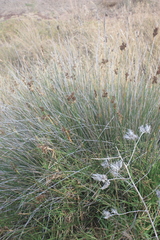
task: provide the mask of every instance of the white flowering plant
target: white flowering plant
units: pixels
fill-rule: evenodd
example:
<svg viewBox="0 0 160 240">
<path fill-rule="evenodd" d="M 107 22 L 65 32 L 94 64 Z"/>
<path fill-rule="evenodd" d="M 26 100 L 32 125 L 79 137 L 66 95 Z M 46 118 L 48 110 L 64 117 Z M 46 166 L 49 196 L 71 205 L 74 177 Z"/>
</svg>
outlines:
<svg viewBox="0 0 160 240">
<path fill-rule="evenodd" d="M 129 140 L 135 140 L 135 144 L 131 155 L 128 161 L 129 162 L 124 161 L 118 149 L 117 148 L 118 153 L 118 157 L 112 157 L 102 158 L 101 160 L 105 160 L 101 163 L 101 165 L 105 170 L 108 169 L 108 172 L 105 174 L 100 174 L 96 173 L 91 176 L 93 179 L 104 183 L 104 186 L 99 189 L 103 190 L 107 189 L 108 193 L 111 186 L 112 185 L 110 185 L 112 181 L 124 181 L 129 187 L 129 189 L 134 189 L 134 190 L 139 198 L 144 208 L 144 210 L 138 210 L 130 211 L 122 213 L 118 213 L 118 211 L 116 208 L 112 208 L 109 212 L 109 210 L 103 210 L 102 213 L 103 218 L 108 220 L 109 219 L 114 216 L 120 216 L 128 214 L 142 212 L 146 213 L 148 217 L 156 238 L 158 240 L 158 233 L 156 228 L 154 224 L 154 220 L 151 215 L 148 207 L 146 203 L 144 198 L 137 187 L 137 186 L 134 181 L 131 172 L 132 165 L 132 160 L 134 157 L 138 143 L 140 142 L 143 134 L 150 134 L 151 132 L 151 126 L 146 124 L 147 125 L 143 125 L 139 126 L 140 136 L 134 134 L 134 133 L 130 128 L 124 136 L 124 139 Z M 155 192 L 157 196 L 158 200 L 158 204 L 160 201 L 160 192 L 158 188 Z M 108 178 L 109 174 L 113 175 L 112 176 L 112 180 Z M 124 178 L 123 176 L 124 172 L 126 172 L 125 176 Z M 99 161 L 101 159 L 99 158 L 95 158 Z M 119 160 L 114 161 L 116 160 L 115 159 L 119 158 Z M 128 177 L 126 177 L 127 174 Z"/>
</svg>

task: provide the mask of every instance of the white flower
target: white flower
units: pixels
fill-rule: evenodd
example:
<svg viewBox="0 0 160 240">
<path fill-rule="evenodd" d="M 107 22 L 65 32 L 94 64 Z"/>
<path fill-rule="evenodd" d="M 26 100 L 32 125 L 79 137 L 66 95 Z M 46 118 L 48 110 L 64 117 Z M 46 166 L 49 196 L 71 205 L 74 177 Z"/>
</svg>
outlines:
<svg viewBox="0 0 160 240">
<path fill-rule="evenodd" d="M 109 162 L 110 161 L 106 160 L 102 163 L 101 162 L 101 166 L 104 168 L 109 168 L 110 166 Z"/>
<path fill-rule="evenodd" d="M 112 208 L 111 211 L 111 212 L 104 210 L 102 214 L 103 214 L 103 218 L 106 219 L 107 219 L 115 215 L 119 215 L 117 211 L 117 210 Z"/>
<path fill-rule="evenodd" d="M 118 173 L 121 168 L 122 168 L 123 162 L 121 160 L 114 163 L 110 163 L 109 160 L 106 160 L 100 165 L 104 168 L 109 168 L 111 173 L 112 173 L 112 175 L 116 177 L 120 174 Z"/>
<path fill-rule="evenodd" d="M 112 207 L 111 212 L 112 214 L 117 215 L 118 215 L 117 209 L 113 209 Z"/>
<path fill-rule="evenodd" d="M 106 160 L 102 163 L 101 162 L 101 166 L 104 168 L 110 168 L 110 161 L 113 159 L 117 159 L 120 157 L 108 157 L 104 159 L 103 157 L 102 160 Z"/>
<path fill-rule="evenodd" d="M 111 170 L 110 171 L 114 177 L 118 176 L 120 174 L 118 173 L 120 169 L 121 169 L 123 164 L 122 160 L 116 162 L 111 164 L 110 167 Z"/>
<path fill-rule="evenodd" d="M 128 129 L 128 131 L 124 136 L 125 139 L 130 140 L 134 140 L 138 138 L 138 136 L 134 134 L 134 132 L 130 129 Z"/>
<path fill-rule="evenodd" d="M 103 213 L 103 218 L 106 219 L 110 218 L 112 215 L 109 211 L 104 210 Z"/>
<path fill-rule="evenodd" d="M 146 133 L 150 134 L 151 130 L 151 126 L 146 124 L 145 126 L 143 125 L 139 127 L 139 131 L 142 133 Z"/>
<path fill-rule="evenodd" d="M 109 187 L 110 183 L 110 181 L 108 180 L 106 180 L 103 186 L 104 187 L 99 188 L 103 190 Z"/>
<path fill-rule="evenodd" d="M 105 183 L 108 179 L 107 176 L 103 174 L 97 174 L 99 173 L 95 174 L 92 174 L 92 178 L 97 181 Z"/>
<path fill-rule="evenodd" d="M 97 181 L 102 182 L 105 184 L 99 189 L 101 189 L 103 190 L 109 187 L 110 183 L 110 182 L 107 177 L 106 175 L 100 174 L 92 174 L 92 178 Z"/>
</svg>

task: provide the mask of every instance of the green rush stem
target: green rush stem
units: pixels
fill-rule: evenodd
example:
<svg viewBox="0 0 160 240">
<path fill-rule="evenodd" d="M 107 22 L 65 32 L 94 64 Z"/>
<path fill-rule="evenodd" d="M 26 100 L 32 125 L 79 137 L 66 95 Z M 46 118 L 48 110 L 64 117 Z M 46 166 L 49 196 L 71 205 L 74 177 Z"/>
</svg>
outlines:
<svg viewBox="0 0 160 240">
<path fill-rule="evenodd" d="M 123 163 L 126 169 L 130 179 L 133 185 L 141 200 L 145 208 L 147 214 L 149 218 L 153 229 L 157 240 L 159 240 L 159 238 L 156 230 L 151 217 L 147 206 L 144 200 L 135 184 L 134 181 L 133 181 L 127 166 L 123 161 Z"/>
</svg>

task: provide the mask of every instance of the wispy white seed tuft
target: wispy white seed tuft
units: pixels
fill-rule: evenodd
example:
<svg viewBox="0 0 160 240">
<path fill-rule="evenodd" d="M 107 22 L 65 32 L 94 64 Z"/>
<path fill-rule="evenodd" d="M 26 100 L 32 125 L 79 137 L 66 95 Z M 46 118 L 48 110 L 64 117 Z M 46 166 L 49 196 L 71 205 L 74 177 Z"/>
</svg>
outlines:
<svg viewBox="0 0 160 240">
<path fill-rule="evenodd" d="M 103 186 L 104 187 L 99 188 L 103 190 L 109 187 L 110 183 L 110 181 L 108 180 L 106 180 Z"/>
<path fill-rule="evenodd" d="M 143 125 L 139 127 L 139 131 L 142 133 L 146 133 L 150 134 L 151 132 L 151 126 L 146 124 L 145 126 Z"/>
<path fill-rule="evenodd" d="M 104 168 L 109 168 L 110 166 L 109 162 L 110 161 L 106 160 L 102 163 L 101 162 L 101 166 Z"/>
<path fill-rule="evenodd" d="M 117 215 L 118 215 L 117 209 L 112 208 L 111 211 L 112 214 Z"/>
<path fill-rule="evenodd" d="M 123 164 L 122 160 L 118 161 L 114 163 L 110 164 L 110 171 L 114 177 L 117 177 L 119 174 L 119 170 L 122 168 Z"/>
<path fill-rule="evenodd" d="M 108 179 L 106 175 L 102 174 L 101 174 L 95 173 L 97 174 L 92 174 L 92 176 L 91 176 L 94 180 L 105 183 Z"/>
<path fill-rule="evenodd" d="M 135 140 L 139 137 L 135 134 L 134 133 L 131 129 L 130 129 L 128 129 L 128 132 L 124 135 L 124 139 L 131 140 Z"/>
<path fill-rule="evenodd" d="M 107 219 L 115 215 L 119 215 L 117 211 L 117 210 L 112 208 L 111 211 L 111 212 L 105 210 L 102 212 L 104 220 L 105 219 Z"/>
<path fill-rule="evenodd" d="M 101 166 L 104 168 L 110 168 L 110 164 L 111 160 L 118 159 L 120 158 L 118 157 L 109 157 L 105 158 L 101 158 L 101 160 L 105 160 L 102 164 L 101 162 Z"/>
<path fill-rule="evenodd" d="M 106 219 L 110 218 L 112 215 L 109 211 L 104 210 L 102 214 L 103 214 L 103 218 Z"/>
</svg>

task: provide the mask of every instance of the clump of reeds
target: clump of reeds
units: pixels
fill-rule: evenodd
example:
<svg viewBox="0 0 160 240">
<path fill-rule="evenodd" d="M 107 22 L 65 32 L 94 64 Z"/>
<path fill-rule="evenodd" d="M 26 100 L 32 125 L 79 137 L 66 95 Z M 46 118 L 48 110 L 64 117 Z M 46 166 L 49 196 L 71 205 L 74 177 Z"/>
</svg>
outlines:
<svg viewBox="0 0 160 240">
<path fill-rule="evenodd" d="M 68 30 L 62 25 L 54 32 L 63 29 L 62 33 L 56 32 L 56 38 L 49 37 L 47 41 L 50 45 L 47 51 L 40 46 L 43 42 L 40 33 L 36 31 L 34 42 L 30 41 L 32 51 L 27 56 L 26 61 L 21 54 L 22 46 L 26 41 L 18 30 L 18 34 L 22 44 L 18 49 L 16 34 L 14 40 L 14 48 L 17 52 L 17 60 L 3 59 L 5 69 L 7 69 L 7 78 L 10 82 L 7 90 L 1 89 L 2 94 L 0 154 L 1 162 L 1 210 L 3 214 L 1 233 L 3 239 L 39 239 L 61 239 L 86 237 L 94 239 L 105 239 L 106 235 L 111 240 L 114 232 L 116 240 L 126 236 L 133 236 L 137 239 L 148 239 L 154 236 L 158 239 L 158 208 L 159 188 L 158 184 L 159 150 L 157 145 L 159 134 L 159 66 L 157 48 L 157 43 L 159 35 L 157 26 L 151 26 L 147 33 L 150 37 L 145 40 L 143 32 L 133 31 L 133 25 L 127 22 L 128 30 L 124 30 L 104 29 L 104 25 L 96 21 L 91 27 L 94 34 L 83 30 L 83 23 L 77 19 L 76 26 Z M 102 169 L 96 161 L 106 157 L 108 162 L 102 163 Z M 99 189 L 93 179 L 104 183 Z M 111 221 L 110 217 L 114 215 L 118 216 Z M 38 40 L 39 48 L 34 51 Z M 139 125 L 141 134 L 139 138 L 138 131 Z M 103 211 L 104 218 L 100 217 Z M 2 78 L 6 75 L 3 71 Z M 106 176 L 106 167 L 108 171 Z"/>
</svg>

